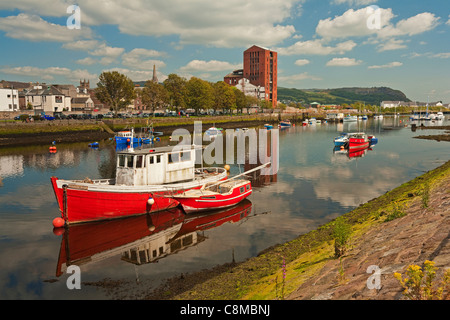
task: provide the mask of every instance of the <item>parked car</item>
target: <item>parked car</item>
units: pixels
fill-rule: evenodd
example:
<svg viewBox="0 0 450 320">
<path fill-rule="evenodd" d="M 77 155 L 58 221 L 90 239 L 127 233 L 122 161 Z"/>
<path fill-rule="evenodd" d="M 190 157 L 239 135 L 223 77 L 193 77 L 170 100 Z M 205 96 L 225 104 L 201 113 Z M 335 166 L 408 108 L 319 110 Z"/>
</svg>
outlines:
<svg viewBox="0 0 450 320">
<path fill-rule="evenodd" d="M 44 120 L 48 120 L 50 121 L 55 120 L 55 117 L 47 115 L 43 114 L 45 115 L 41 115 L 41 119 Z"/>
<path fill-rule="evenodd" d="M 67 119 L 68 117 L 68 116 L 64 114 L 59 112 L 57 114 L 55 111 L 54 116 L 56 120 L 60 120 Z"/>
<path fill-rule="evenodd" d="M 19 115 L 15 117 L 14 116 L 14 120 L 20 120 L 24 121 L 28 118 L 29 120 L 31 117 L 31 116 L 27 114 L 23 114 Z"/>
</svg>

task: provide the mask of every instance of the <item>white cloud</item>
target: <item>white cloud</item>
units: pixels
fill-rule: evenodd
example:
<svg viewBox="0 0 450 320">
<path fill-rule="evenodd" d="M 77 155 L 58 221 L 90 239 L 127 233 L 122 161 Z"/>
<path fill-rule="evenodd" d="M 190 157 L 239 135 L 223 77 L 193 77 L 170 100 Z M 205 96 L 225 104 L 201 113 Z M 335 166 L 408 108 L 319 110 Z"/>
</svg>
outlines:
<svg viewBox="0 0 450 320">
<path fill-rule="evenodd" d="M 449 20 L 445 23 L 448 25 L 450 25 L 450 14 L 449 16 Z"/>
<path fill-rule="evenodd" d="M 81 22 L 82 28 L 89 26 L 106 24 L 111 25 L 116 25 L 122 33 L 132 35 L 157 36 L 177 35 L 181 44 L 202 44 L 221 47 L 228 47 L 245 46 L 255 43 L 265 46 L 275 45 L 292 36 L 295 32 L 294 26 L 284 24 L 285 20 L 301 13 L 303 0 L 264 0 L 243 2 L 239 0 L 218 1 L 202 0 L 193 1 L 177 0 L 128 0 L 100 1 L 78 0 L 77 3 L 81 10 Z M 9 9 L 18 9 L 26 13 L 38 14 L 42 16 L 70 17 L 66 10 L 70 3 L 66 0 L 45 0 L 37 2 L 33 0 L 16 0 L 9 3 L 0 4 L 0 8 Z"/>
<path fill-rule="evenodd" d="M 450 52 L 447 52 L 443 53 L 433 54 L 429 57 L 436 58 L 440 58 L 445 59 L 450 58 Z"/>
<path fill-rule="evenodd" d="M 94 50 L 90 52 L 90 54 L 95 56 L 112 57 L 116 58 L 122 54 L 125 50 L 124 48 L 114 47 L 107 46 L 106 44 L 102 44 L 99 46 Z"/>
<path fill-rule="evenodd" d="M 401 20 L 394 25 L 391 21 L 395 16 L 390 8 L 386 9 L 372 6 L 356 10 L 350 9 L 340 16 L 320 20 L 316 28 L 316 33 L 326 39 L 334 39 L 350 37 L 355 37 L 372 35 L 384 38 L 409 35 L 410 36 L 420 34 L 433 29 L 436 27 L 440 18 L 431 13 L 426 12 L 418 14 L 407 19 Z"/>
<path fill-rule="evenodd" d="M 359 65 L 364 61 L 358 60 L 357 60 L 354 58 L 349 58 L 343 57 L 345 58 L 334 58 L 326 63 L 326 66 L 338 66 L 342 67 L 355 66 Z"/>
<path fill-rule="evenodd" d="M 6 32 L 6 36 L 11 38 L 36 42 L 48 41 L 55 42 L 72 42 L 82 38 L 91 38 L 92 34 L 90 28 L 84 27 L 79 30 L 76 29 L 70 30 L 65 26 L 49 23 L 38 16 L 21 13 L 20 15 L 0 18 L 0 30 Z"/>
<path fill-rule="evenodd" d="M 324 45 L 324 41 L 320 39 L 314 39 L 316 40 L 299 41 L 289 47 L 276 49 L 279 54 L 286 55 L 319 55 L 340 54 L 344 54 L 344 53 L 352 50 L 356 45 L 355 41 L 350 40 L 336 44 L 337 45 L 333 47 Z"/>
<path fill-rule="evenodd" d="M 381 37 L 403 36 L 407 35 L 411 36 L 423 33 L 431 30 L 435 28 L 438 24 L 440 18 L 431 13 L 425 12 L 409 18 L 399 21 L 395 26 L 391 25 L 385 27 L 378 31 L 378 35 Z"/>
<path fill-rule="evenodd" d="M 377 69 L 390 68 L 399 67 L 403 65 L 403 63 L 399 62 L 393 62 L 383 65 L 377 65 L 369 66 L 368 69 Z"/>
<path fill-rule="evenodd" d="M 392 38 L 387 41 L 388 42 L 383 43 L 378 46 L 378 52 L 379 52 L 402 49 L 407 47 L 405 44 L 405 40 L 399 40 Z"/>
<path fill-rule="evenodd" d="M 67 80 L 74 81 L 79 81 L 79 79 L 87 79 L 96 81 L 98 79 L 97 75 L 89 73 L 89 71 L 77 69 L 78 70 L 72 70 L 68 68 L 62 67 L 51 67 L 43 68 L 28 66 L 19 67 L 5 68 L 0 70 L 0 71 L 7 74 L 17 75 L 25 77 L 35 77 L 42 78 L 44 74 L 46 80 L 51 80 L 57 77 L 61 77 Z"/>
<path fill-rule="evenodd" d="M 242 68 L 242 65 L 238 64 L 232 64 L 228 62 L 213 60 L 209 61 L 197 60 L 191 60 L 187 65 L 180 68 L 180 72 L 202 72 L 209 71 L 207 72 L 222 71 L 227 71 Z"/>
<path fill-rule="evenodd" d="M 145 70 L 153 70 L 153 66 L 158 68 L 162 68 L 166 66 L 164 62 L 160 60 L 150 59 L 145 59 L 148 58 L 155 57 L 159 57 L 164 55 L 164 53 L 154 50 L 145 49 L 141 48 L 136 48 L 131 51 L 122 55 L 122 64 L 127 67 L 134 69 Z"/>
<path fill-rule="evenodd" d="M 100 45 L 99 41 L 95 40 L 78 40 L 80 41 L 71 42 L 63 44 L 63 48 L 70 50 L 76 50 L 85 51 L 92 50 L 99 46 Z"/>
<path fill-rule="evenodd" d="M 37 1 L 33 0 L 17 0 L 13 1 L 0 1 L 0 10 L 18 10 L 22 12 L 30 13 L 36 15 L 48 16 L 59 17 L 67 15 L 67 7 L 73 3 L 69 4 L 67 1 L 53 0 L 41 0 Z"/>
<path fill-rule="evenodd" d="M 295 65 L 299 66 L 303 66 L 309 64 L 310 62 L 310 60 L 306 59 L 300 59 L 295 61 Z"/>
<path fill-rule="evenodd" d="M 359 6 L 372 4 L 377 2 L 379 0 L 334 0 L 333 3 L 336 4 L 346 4 L 350 6 Z"/>
<path fill-rule="evenodd" d="M 389 22 L 394 16 L 391 9 L 383 9 L 381 8 L 375 11 L 370 7 L 357 10 L 349 9 L 343 15 L 325 19 L 324 20 L 320 20 L 316 28 L 316 33 L 322 37 L 328 39 L 344 38 L 349 37 L 365 36 L 375 34 L 379 31 L 376 28 L 368 27 L 368 22 L 373 14 L 379 14 L 379 23 L 376 27 L 382 28 L 388 25 Z"/>
<path fill-rule="evenodd" d="M 98 62 L 98 61 L 90 57 L 85 57 L 87 58 L 77 60 L 76 63 L 83 65 L 92 65 Z"/>
</svg>

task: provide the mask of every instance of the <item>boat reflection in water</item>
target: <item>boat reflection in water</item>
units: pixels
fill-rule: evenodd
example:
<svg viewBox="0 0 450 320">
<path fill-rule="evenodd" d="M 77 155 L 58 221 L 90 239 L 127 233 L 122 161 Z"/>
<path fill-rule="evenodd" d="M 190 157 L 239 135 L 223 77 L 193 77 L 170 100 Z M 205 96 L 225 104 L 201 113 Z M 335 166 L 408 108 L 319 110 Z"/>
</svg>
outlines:
<svg viewBox="0 0 450 320">
<path fill-rule="evenodd" d="M 252 203 L 246 199 L 233 207 L 223 210 L 200 214 L 186 215 L 182 210 L 177 208 L 145 215 L 113 220 L 74 225 L 56 231 L 62 232 L 62 238 L 56 274 L 57 277 L 63 275 L 71 264 L 79 266 L 103 260 L 120 254 L 122 260 L 137 265 L 152 263 L 177 252 L 196 245 L 206 240 L 202 231 L 218 227 L 227 222 L 235 223 L 250 215 L 252 208 Z"/>
<path fill-rule="evenodd" d="M 345 156 L 350 160 L 357 158 L 361 158 L 365 156 L 366 155 L 368 151 L 372 151 L 372 148 L 369 147 L 367 148 L 355 151 L 349 151 L 349 149 L 338 147 L 334 147 L 333 150 L 333 154 L 339 156 Z"/>
</svg>

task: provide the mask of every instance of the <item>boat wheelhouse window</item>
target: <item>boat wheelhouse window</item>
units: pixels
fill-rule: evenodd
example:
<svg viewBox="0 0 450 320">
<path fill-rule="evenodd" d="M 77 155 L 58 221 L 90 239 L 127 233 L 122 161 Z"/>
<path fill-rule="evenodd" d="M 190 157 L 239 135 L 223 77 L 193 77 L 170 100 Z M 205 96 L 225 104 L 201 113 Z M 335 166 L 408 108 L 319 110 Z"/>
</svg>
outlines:
<svg viewBox="0 0 450 320">
<path fill-rule="evenodd" d="M 180 161 L 180 153 L 176 152 L 178 153 L 169 153 L 168 156 L 168 163 L 175 163 Z"/>
<path fill-rule="evenodd" d="M 181 152 L 180 155 L 181 155 L 180 157 L 180 161 L 190 161 L 191 159 L 191 152 L 189 151 L 185 151 L 187 152 Z"/>
<path fill-rule="evenodd" d="M 119 155 L 119 162 L 118 166 L 121 167 L 125 167 L 125 155 Z"/>
<path fill-rule="evenodd" d="M 246 190 L 245 189 L 244 187 L 240 187 L 240 193 L 242 193 Z"/>
<path fill-rule="evenodd" d="M 129 168 L 133 168 L 134 157 L 130 155 L 127 155 L 126 158 L 127 167 Z"/>
<path fill-rule="evenodd" d="M 136 168 L 142 168 L 144 167 L 144 163 L 143 159 L 144 157 L 143 155 L 139 155 L 137 156 L 136 157 Z"/>
<path fill-rule="evenodd" d="M 249 190 L 250 189 L 250 185 L 248 183 L 246 186 L 246 190 Z"/>
<path fill-rule="evenodd" d="M 157 155 L 156 158 L 156 163 L 161 163 L 161 155 Z"/>
<path fill-rule="evenodd" d="M 152 164 L 154 163 L 154 158 L 156 157 L 150 156 L 149 157 L 149 163 Z"/>
</svg>

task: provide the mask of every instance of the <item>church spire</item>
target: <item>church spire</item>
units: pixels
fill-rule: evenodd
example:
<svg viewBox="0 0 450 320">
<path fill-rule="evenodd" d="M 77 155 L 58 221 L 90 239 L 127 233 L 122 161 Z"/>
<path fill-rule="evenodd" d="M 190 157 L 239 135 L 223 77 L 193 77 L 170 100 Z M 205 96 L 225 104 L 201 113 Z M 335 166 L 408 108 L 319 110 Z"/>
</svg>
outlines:
<svg viewBox="0 0 450 320">
<path fill-rule="evenodd" d="M 158 81 L 156 74 L 156 67 L 154 64 L 153 69 L 153 74 L 152 81 L 157 83 Z"/>
</svg>

